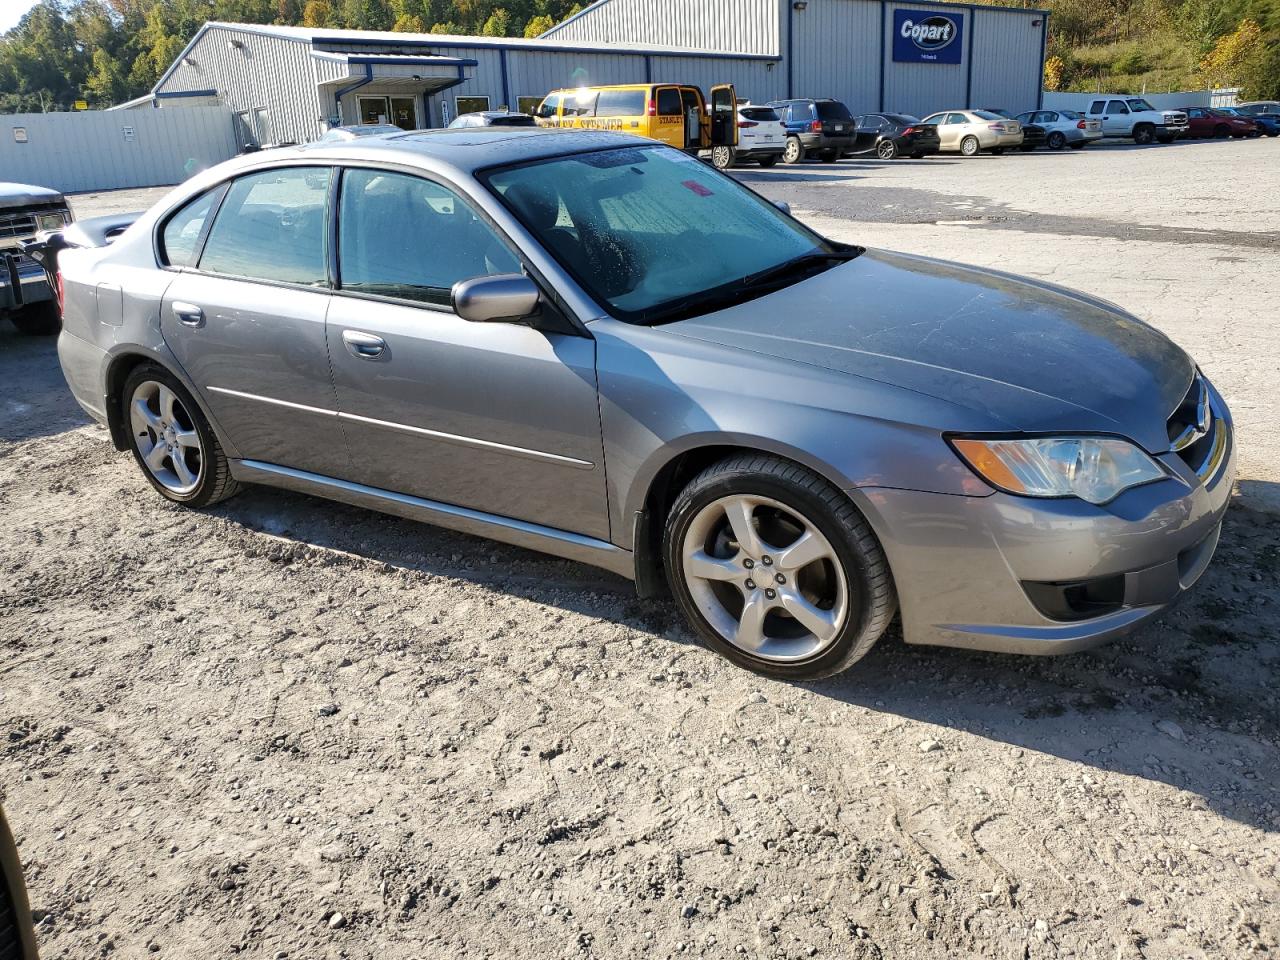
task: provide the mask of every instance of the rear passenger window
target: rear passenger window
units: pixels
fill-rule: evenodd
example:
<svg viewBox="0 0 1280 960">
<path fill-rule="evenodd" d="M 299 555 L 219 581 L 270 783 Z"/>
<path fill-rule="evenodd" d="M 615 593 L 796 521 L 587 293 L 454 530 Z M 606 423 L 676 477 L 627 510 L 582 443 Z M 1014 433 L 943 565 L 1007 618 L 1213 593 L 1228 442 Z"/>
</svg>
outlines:
<svg viewBox="0 0 1280 960">
<path fill-rule="evenodd" d="M 339 275 L 342 290 L 448 305 L 454 282 L 486 275 L 520 272 L 520 262 L 487 222 L 481 220 L 464 200 L 444 186 L 413 176 L 374 170 L 351 169 L 343 175 L 339 213 Z"/>
<path fill-rule="evenodd" d="M 1108 109 L 1108 112 L 1115 114 L 1127 114 L 1131 112 L 1123 101 L 1110 101 Z"/>
<path fill-rule="evenodd" d="M 326 253 L 326 215 L 330 170 L 326 167 L 289 167 L 243 176 L 233 182 L 211 228 L 199 265 L 202 271 L 240 277 L 315 286 L 327 284 Z"/>
<path fill-rule="evenodd" d="M 673 87 L 667 87 L 658 89 L 656 102 L 658 116 L 682 116 L 681 96 L 679 90 Z"/>
<path fill-rule="evenodd" d="M 597 102 L 596 113 L 597 117 L 620 117 L 643 116 L 646 111 L 645 93 L 641 90 L 606 90 L 600 92 Z"/>
<path fill-rule="evenodd" d="M 169 219 L 162 232 L 162 261 L 167 265 L 178 267 L 193 265 L 199 239 L 211 211 L 223 188 L 219 186 L 190 201 Z"/>
</svg>

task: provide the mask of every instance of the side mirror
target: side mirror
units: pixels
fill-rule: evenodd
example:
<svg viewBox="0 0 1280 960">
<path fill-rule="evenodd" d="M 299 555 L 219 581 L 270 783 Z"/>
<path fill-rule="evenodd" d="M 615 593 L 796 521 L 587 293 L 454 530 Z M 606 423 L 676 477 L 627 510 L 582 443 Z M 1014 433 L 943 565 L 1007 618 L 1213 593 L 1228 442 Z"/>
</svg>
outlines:
<svg viewBox="0 0 1280 960">
<path fill-rule="evenodd" d="M 790 217 L 792 213 L 791 207 L 789 203 L 785 201 L 774 201 L 775 207 Z"/>
<path fill-rule="evenodd" d="M 520 273 L 477 277 L 455 283 L 452 288 L 451 295 L 453 310 L 463 319 L 472 322 L 517 322 L 528 319 L 538 311 L 540 304 L 540 291 L 533 281 Z"/>
</svg>

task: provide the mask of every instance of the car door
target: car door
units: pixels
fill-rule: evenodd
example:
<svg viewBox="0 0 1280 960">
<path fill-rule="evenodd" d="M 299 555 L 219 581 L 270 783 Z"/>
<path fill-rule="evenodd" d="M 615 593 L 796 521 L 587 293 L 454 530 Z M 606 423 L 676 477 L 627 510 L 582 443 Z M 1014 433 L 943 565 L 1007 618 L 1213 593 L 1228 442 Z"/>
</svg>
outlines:
<svg viewBox="0 0 1280 960">
<path fill-rule="evenodd" d="M 1103 117 L 1103 133 L 1113 136 L 1128 136 L 1132 131 L 1132 127 L 1129 107 L 1121 100 L 1110 100 L 1107 104 L 1105 113 Z"/>
<path fill-rule="evenodd" d="M 332 476 L 345 476 L 350 464 L 337 414 L 324 328 L 330 300 L 327 251 L 330 168 L 326 166 L 283 166 L 240 176 L 219 191 L 212 226 L 194 228 L 194 201 L 167 222 L 161 232 L 162 256 L 176 273 L 160 304 L 161 335 L 241 457 Z"/>
<path fill-rule="evenodd" d="M 885 122 L 883 118 L 877 115 L 869 115 L 859 118 L 856 122 L 856 127 L 854 147 L 855 152 L 861 153 L 868 152 L 874 149 L 880 133 L 884 129 Z"/>
<path fill-rule="evenodd" d="M 485 274 L 520 273 L 522 263 L 499 233 L 454 187 L 415 175 L 368 168 L 348 168 L 341 177 L 338 223 L 338 287 L 329 316 L 328 333 L 340 419 L 351 451 L 357 483 L 603 539 L 609 535 L 595 370 L 595 343 L 590 337 L 541 330 L 515 323 L 469 323 L 449 306 L 453 283 Z"/>
</svg>

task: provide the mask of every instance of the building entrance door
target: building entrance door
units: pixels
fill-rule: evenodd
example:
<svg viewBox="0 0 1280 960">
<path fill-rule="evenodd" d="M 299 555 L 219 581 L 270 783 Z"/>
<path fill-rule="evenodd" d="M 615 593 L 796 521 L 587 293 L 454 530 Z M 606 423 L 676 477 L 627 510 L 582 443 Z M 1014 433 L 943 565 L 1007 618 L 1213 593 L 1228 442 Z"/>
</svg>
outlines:
<svg viewBox="0 0 1280 960">
<path fill-rule="evenodd" d="M 415 97 L 409 96 L 360 96 L 358 100 L 360 124 L 393 124 L 405 130 L 419 129 Z"/>
</svg>

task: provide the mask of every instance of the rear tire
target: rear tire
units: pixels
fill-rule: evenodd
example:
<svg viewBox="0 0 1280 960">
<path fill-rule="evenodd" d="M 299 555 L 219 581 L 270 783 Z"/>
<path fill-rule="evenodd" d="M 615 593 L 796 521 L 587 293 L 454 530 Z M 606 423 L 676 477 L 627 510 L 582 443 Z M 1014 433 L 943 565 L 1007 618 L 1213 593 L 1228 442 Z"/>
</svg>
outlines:
<svg viewBox="0 0 1280 960">
<path fill-rule="evenodd" d="M 804 161 L 806 154 L 806 150 L 798 137 L 788 137 L 782 158 L 785 164 L 791 165 L 798 164 Z"/>
<path fill-rule="evenodd" d="M 156 364 L 143 363 L 132 371 L 126 380 L 120 397 L 122 422 L 128 431 L 130 449 L 139 467 L 152 486 L 166 499 L 194 508 L 205 507 L 235 495 L 241 486 L 231 475 L 229 463 L 206 417 L 182 383 L 168 371 Z"/>
<path fill-rule="evenodd" d="M 736 149 L 726 146 L 717 146 L 712 149 L 711 156 L 713 166 L 719 170 L 726 170 L 732 168 L 736 161 Z"/>
<path fill-rule="evenodd" d="M 778 162 L 779 156 L 775 155 L 771 155 L 760 158 L 758 162 L 761 167 L 766 168 L 773 168 Z"/>
<path fill-rule="evenodd" d="M 889 161 L 895 159 L 898 155 L 898 149 L 896 143 L 892 140 L 882 140 L 877 144 L 876 151 L 877 156 L 880 160 Z"/>
<path fill-rule="evenodd" d="M 910 154 L 910 158 L 914 160 L 920 160 L 925 158 L 925 154 L 921 152 L 917 152 Z"/>
<path fill-rule="evenodd" d="M 57 304 L 52 301 L 43 301 L 10 313 L 10 319 L 19 332 L 28 336 L 50 336 L 58 333 L 61 328 L 61 317 Z"/>
<path fill-rule="evenodd" d="M 1214 137 L 1220 139 L 1224 139 L 1231 136 L 1231 130 L 1226 124 L 1219 124 L 1214 129 Z"/>
<path fill-rule="evenodd" d="M 1063 149 L 1067 143 L 1065 135 L 1059 131 L 1053 131 L 1047 138 L 1046 144 L 1049 149 L 1057 151 Z"/>
<path fill-rule="evenodd" d="M 977 138 L 972 136 L 967 136 L 961 140 L 960 149 L 961 156 L 970 157 L 975 157 L 979 152 L 980 148 L 980 144 Z"/>
<path fill-rule="evenodd" d="M 1005 152 L 1005 148 L 1001 147 L 996 147 L 989 152 L 994 156 L 1002 156 Z"/>
<path fill-rule="evenodd" d="M 1087 146 L 1087 142 L 1083 141 L 1078 143 L 1074 143 L 1070 145 L 1071 149 L 1076 150 L 1083 150 Z"/>
<path fill-rule="evenodd" d="M 798 465 L 764 455 L 747 453 L 721 461 L 698 474 L 678 496 L 665 523 L 663 547 L 667 573 L 677 604 L 706 644 L 737 665 L 766 675 L 793 680 L 814 680 L 840 672 L 865 656 L 890 623 L 898 604 L 886 557 L 864 517 L 840 490 Z M 787 551 L 803 540 L 807 545 L 803 557 Z"/>
</svg>

